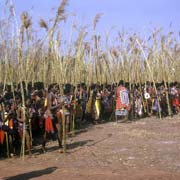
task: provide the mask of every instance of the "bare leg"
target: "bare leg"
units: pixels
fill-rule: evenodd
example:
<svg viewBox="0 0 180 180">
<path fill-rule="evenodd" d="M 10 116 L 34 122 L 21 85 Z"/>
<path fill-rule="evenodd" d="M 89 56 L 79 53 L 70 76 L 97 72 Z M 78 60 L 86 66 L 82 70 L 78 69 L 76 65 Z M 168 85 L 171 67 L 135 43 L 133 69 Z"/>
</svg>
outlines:
<svg viewBox="0 0 180 180">
<path fill-rule="evenodd" d="M 46 141 L 46 132 L 44 132 L 43 136 L 42 149 L 45 154 L 46 151 L 45 147 Z"/>
<path fill-rule="evenodd" d="M 58 133 L 57 131 L 58 135 L 57 133 L 58 136 L 58 139 L 59 147 L 62 148 L 62 124 L 61 113 L 60 112 L 56 112 L 58 113 L 56 114 L 58 122 L 57 121 L 56 126 Z"/>
<path fill-rule="evenodd" d="M 69 127 L 70 119 L 70 115 L 66 115 L 65 119 L 66 117 L 66 133 L 70 132 L 69 131 Z"/>
<path fill-rule="evenodd" d="M 31 150 L 31 144 L 29 132 L 26 130 L 25 134 L 26 140 L 26 144 L 28 151 L 30 157 L 32 155 Z"/>
</svg>

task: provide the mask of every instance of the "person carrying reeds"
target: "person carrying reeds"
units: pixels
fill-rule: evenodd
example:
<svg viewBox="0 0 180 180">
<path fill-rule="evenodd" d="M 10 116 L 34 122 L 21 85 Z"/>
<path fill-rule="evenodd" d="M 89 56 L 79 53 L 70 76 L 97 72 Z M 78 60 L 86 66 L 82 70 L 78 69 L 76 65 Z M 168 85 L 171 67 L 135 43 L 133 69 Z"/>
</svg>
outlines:
<svg viewBox="0 0 180 180">
<path fill-rule="evenodd" d="M 48 91 L 46 88 L 45 93 L 45 97 L 43 110 L 44 112 L 42 113 L 44 117 L 40 118 L 44 120 L 44 131 L 43 135 L 42 150 L 44 152 L 46 152 L 46 147 L 45 147 L 48 135 L 51 135 L 52 139 L 55 140 L 57 135 L 58 142 L 59 144 L 60 149 L 62 146 L 61 141 L 62 143 L 62 134 L 61 129 L 62 124 L 61 119 L 61 115 L 59 110 L 60 106 L 58 103 L 57 97 L 55 95 L 52 91 L 51 87 L 49 87 Z M 57 130 L 57 134 L 56 132 Z"/>
<path fill-rule="evenodd" d="M 3 99 L 1 95 L 0 98 L 0 155 L 4 153 L 4 145 L 5 137 L 5 133 L 3 129 Z"/>
<path fill-rule="evenodd" d="M 124 85 L 124 81 L 122 80 L 121 79 L 116 90 L 116 113 L 115 111 L 116 116 L 116 120 L 117 120 L 117 116 L 125 116 L 127 119 L 128 115 L 129 110 L 130 112 L 130 107 L 129 92 L 125 86 Z"/>
<path fill-rule="evenodd" d="M 79 97 L 81 108 L 80 106 L 81 112 L 81 121 L 84 122 L 85 120 L 86 107 L 87 99 L 87 89 L 85 84 L 81 84 Z"/>
<path fill-rule="evenodd" d="M 65 85 L 64 94 L 62 98 L 62 103 L 64 106 L 64 112 L 62 110 L 62 114 L 64 113 L 65 119 L 66 128 L 66 132 L 67 134 L 70 130 L 70 118 L 72 110 L 72 104 L 73 96 L 71 90 L 71 86 L 72 85 L 68 84 L 66 86 Z"/>
<path fill-rule="evenodd" d="M 86 119 L 90 122 L 94 124 L 95 122 L 95 109 L 96 93 L 96 85 L 94 84 L 93 83 L 89 89 L 86 107 Z"/>
<path fill-rule="evenodd" d="M 18 123 L 18 131 L 21 138 L 21 139 L 25 138 L 25 140 L 28 151 L 29 156 L 31 156 L 32 155 L 31 150 L 31 142 L 29 128 L 29 119 L 26 107 L 23 107 L 22 104 L 22 100 L 20 96 L 19 96 L 17 97 L 16 98 L 17 109 L 16 111 Z M 25 133 L 22 132 L 25 131 Z M 26 135 L 25 136 L 25 137 L 22 136 Z M 23 140 L 22 141 L 23 143 Z"/>
<path fill-rule="evenodd" d="M 102 91 L 101 95 L 102 97 L 101 105 L 102 103 L 102 115 L 103 119 L 106 118 L 108 119 L 110 116 L 112 112 L 112 93 L 108 90 L 110 89 L 106 88 Z"/>
<path fill-rule="evenodd" d="M 4 129 L 6 133 L 6 138 L 7 154 L 9 158 L 9 154 L 12 157 L 17 154 L 18 150 L 17 144 L 18 138 L 18 133 L 17 129 L 18 126 L 16 118 L 15 106 L 15 102 L 13 101 L 9 101 L 6 105 L 4 109 L 5 110 L 4 117 Z"/>
<path fill-rule="evenodd" d="M 175 113 L 179 113 L 180 112 L 180 108 L 179 95 L 178 83 L 176 82 L 171 84 L 170 94 L 172 102 L 171 101 L 172 105 L 173 111 Z"/>
<path fill-rule="evenodd" d="M 101 95 L 100 86 L 98 83 L 96 86 L 96 92 L 95 90 L 96 95 L 95 100 L 95 104 L 94 108 L 95 116 L 94 118 L 96 123 L 100 120 L 101 114 L 102 113 L 101 110 Z"/>
</svg>

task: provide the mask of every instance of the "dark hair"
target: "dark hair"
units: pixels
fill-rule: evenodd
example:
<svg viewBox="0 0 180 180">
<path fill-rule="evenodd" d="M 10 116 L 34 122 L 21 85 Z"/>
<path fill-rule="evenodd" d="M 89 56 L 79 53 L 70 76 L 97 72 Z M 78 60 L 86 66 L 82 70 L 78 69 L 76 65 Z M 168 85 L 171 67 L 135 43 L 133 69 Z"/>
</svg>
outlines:
<svg viewBox="0 0 180 180">
<path fill-rule="evenodd" d="M 124 85 L 124 81 L 122 80 L 120 80 L 118 85 L 121 86 L 119 85 Z"/>
<path fill-rule="evenodd" d="M 64 85 L 64 87 L 63 91 L 65 95 L 69 94 L 71 92 L 72 88 L 71 84 L 68 83 Z"/>
<path fill-rule="evenodd" d="M 22 101 L 22 97 L 21 94 L 19 94 L 14 98 L 17 100 L 18 100 Z"/>
</svg>

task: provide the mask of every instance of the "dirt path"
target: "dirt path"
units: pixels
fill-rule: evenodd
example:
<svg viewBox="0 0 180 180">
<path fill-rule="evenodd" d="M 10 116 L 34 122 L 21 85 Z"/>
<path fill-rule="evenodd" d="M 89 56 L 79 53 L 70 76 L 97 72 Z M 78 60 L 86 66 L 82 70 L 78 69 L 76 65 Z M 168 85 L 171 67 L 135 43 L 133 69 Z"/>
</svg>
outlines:
<svg viewBox="0 0 180 180">
<path fill-rule="evenodd" d="M 91 126 L 89 128 L 78 134 L 73 138 L 68 139 L 68 154 L 59 153 L 56 142 L 48 142 L 48 152 L 45 154 L 39 154 L 38 148 L 35 151 L 34 157 L 30 159 L 26 158 L 24 162 L 18 158 L 16 159 L 0 160 L 0 179 L 16 180 L 40 179 L 44 180 L 49 179 L 72 180 L 118 180 L 122 179 L 137 180 L 152 180 L 156 179 L 175 180 L 180 180 L 180 117 L 177 116 L 172 119 L 168 118 L 161 120 L 154 118 L 150 118 L 130 123 L 119 123 L 117 124 L 113 122 Z"/>
</svg>

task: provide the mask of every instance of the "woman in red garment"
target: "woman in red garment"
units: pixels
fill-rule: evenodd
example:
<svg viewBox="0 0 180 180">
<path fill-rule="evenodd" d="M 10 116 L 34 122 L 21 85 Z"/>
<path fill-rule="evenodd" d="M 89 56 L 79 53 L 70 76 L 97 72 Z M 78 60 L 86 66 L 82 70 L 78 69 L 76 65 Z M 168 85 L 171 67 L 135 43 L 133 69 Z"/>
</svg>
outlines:
<svg viewBox="0 0 180 180">
<path fill-rule="evenodd" d="M 127 118 L 129 110 L 130 110 L 129 92 L 124 85 L 124 81 L 122 79 L 119 83 L 118 88 L 116 90 L 116 114 L 115 112 L 116 116 L 116 120 L 117 120 L 117 116 L 122 116 Z"/>
<path fill-rule="evenodd" d="M 125 109 L 128 111 L 130 110 L 129 95 L 129 92 L 124 85 L 124 81 L 122 79 L 119 83 L 119 85 L 116 91 L 116 110 L 120 110 Z"/>
</svg>

